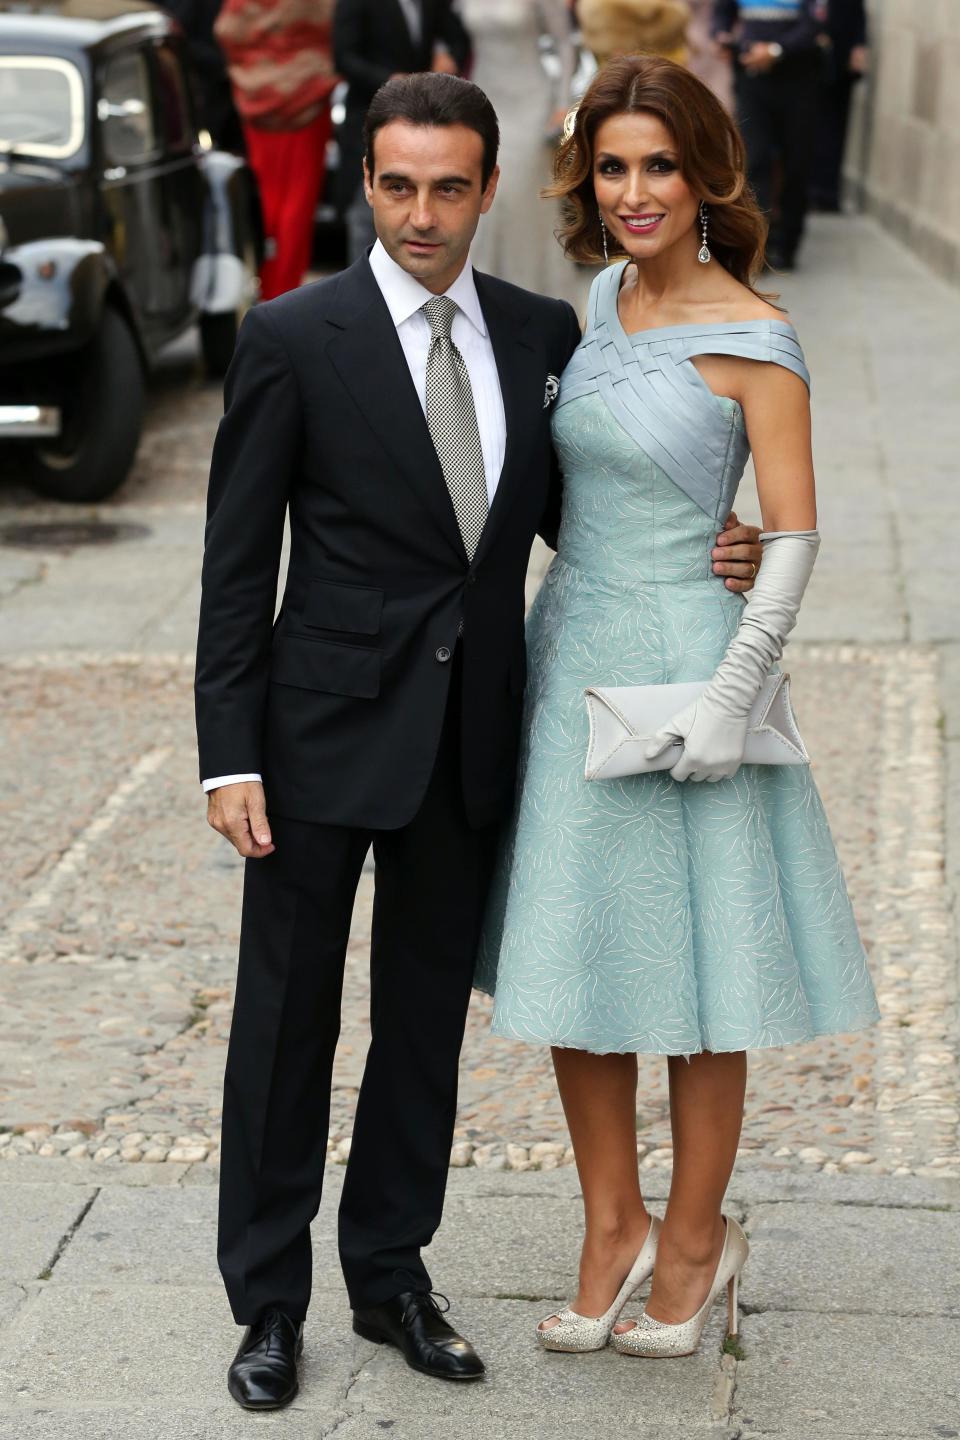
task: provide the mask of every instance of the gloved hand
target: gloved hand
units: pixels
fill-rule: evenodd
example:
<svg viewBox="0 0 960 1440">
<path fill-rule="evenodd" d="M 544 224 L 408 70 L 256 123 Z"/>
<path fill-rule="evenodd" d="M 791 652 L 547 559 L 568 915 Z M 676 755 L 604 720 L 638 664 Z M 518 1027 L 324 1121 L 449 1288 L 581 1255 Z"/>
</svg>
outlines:
<svg viewBox="0 0 960 1440">
<path fill-rule="evenodd" d="M 656 734 L 646 752 L 646 758 L 652 759 L 677 739 L 684 741 L 682 753 L 669 773 L 675 780 L 716 781 L 730 777 L 735 774 L 742 760 L 747 736 L 748 716 L 728 716 L 712 704 L 705 690 L 698 699 L 679 712 Z"/>
<path fill-rule="evenodd" d="M 739 626 L 715 674 L 698 699 L 683 709 L 656 733 L 646 750 L 646 759 L 653 759 L 679 738 L 684 742 L 683 752 L 669 773 L 675 780 L 712 781 L 733 777 L 742 762 L 751 708 L 773 664 L 780 658 L 789 632 L 794 628 L 801 601 L 821 542 L 817 531 L 802 532 L 772 532 L 761 535 L 765 557 L 750 599 L 744 609 Z"/>
</svg>

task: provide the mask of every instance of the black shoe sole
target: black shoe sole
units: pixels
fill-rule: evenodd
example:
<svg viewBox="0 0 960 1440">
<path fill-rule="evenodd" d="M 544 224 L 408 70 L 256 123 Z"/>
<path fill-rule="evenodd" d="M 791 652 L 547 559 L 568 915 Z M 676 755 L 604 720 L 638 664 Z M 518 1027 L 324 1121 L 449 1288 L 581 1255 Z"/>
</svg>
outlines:
<svg viewBox="0 0 960 1440">
<path fill-rule="evenodd" d="M 265 1403 L 249 1402 L 237 1396 L 228 1386 L 228 1392 L 234 1401 L 239 1407 L 249 1411 L 268 1411 L 277 1410 L 287 1407 L 297 1396 L 299 1392 L 299 1386 L 292 1391 L 290 1395 L 280 1400 Z"/>
<path fill-rule="evenodd" d="M 228 1373 L 228 1392 L 230 1396 L 239 1407 L 251 1411 L 268 1411 L 281 1409 L 287 1407 L 299 1395 L 300 1385 L 298 1379 L 290 1394 L 279 1400 L 266 1402 L 249 1402 L 234 1393 Z M 302 1336 L 298 1340 L 295 1355 L 298 1368 L 303 1355 L 303 1341 Z"/>
<path fill-rule="evenodd" d="M 472 1375 L 462 1374 L 452 1374 L 448 1372 L 432 1369 L 409 1359 L 403 1350 L 389 1334 L 353 1317 L 353 1329 L 356 1334 L 375 1344 L 388 1344 L 398 1349 L 410 1368 L 432 1378 L 462 1382 L 476 1381 L 484 1378 L 485 1370 Z"/>
</svg>

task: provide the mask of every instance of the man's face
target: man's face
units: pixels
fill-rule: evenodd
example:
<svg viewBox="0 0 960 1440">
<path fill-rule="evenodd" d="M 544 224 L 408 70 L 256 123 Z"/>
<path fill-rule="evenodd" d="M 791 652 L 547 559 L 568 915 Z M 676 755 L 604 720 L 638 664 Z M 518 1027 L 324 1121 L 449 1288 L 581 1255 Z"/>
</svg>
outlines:
<svg viewBox="0 0 960 1440">
<path fill-rule="evenodd" d="M 396 120 L 383 127 L 374 138 L 373 175 L 364 164 L 365 194 L 373 209 L 375 226 L 379 239 L 395 262 L 436 295 L 446 291 L 463 269 L 481 216 L 492 206 L 500 173 L 496 168 L 485 187 L 482 183 L 483 139 L 475 130 L 463 125 L 427 127 Z"/>
</svg>

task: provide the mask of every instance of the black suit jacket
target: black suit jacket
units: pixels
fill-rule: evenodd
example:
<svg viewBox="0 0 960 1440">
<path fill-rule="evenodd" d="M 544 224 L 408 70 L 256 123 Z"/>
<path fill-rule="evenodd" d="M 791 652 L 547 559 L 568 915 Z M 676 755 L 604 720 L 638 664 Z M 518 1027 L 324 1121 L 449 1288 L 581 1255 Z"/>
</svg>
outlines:
<svg viewBox="0 0 960 1440">
<path fill-rule="evenodd" d="M 556 533 L 559 481 L 544 400 L 548 375 L 560 375 L 581 336 L 572 307 L 477 273 L 476 283 L 499 371 L 506 415 L 506 454 L 497 492 L 473 564 L 467 558 L 452 505 L 393 321 L 366 257 L 336 278 L 300 288 L 248 313 L 225 385 L 225 412 L 215 443 L 210 477 L 196 684 L 201 778 L 254 771 L 264 775 L 270 812 L 312 822 L 382 829 L 399 828 L 415 816 L 431 776 L 446 705 L 459 622 L 463 615 L 463 790 L 470 822 L 476 826 L 495 822 L 512 804 L 525 665 L 523 625 L 525 572 L 534 533 Z M 273 622 L 285 514 L 290 506 L 291 554 L 282 608 Z"/>
<path fill-rule="evenodd" d="M 830 0 L 827 15 L 827 33 L 830 39 L 840 77 L 847 71 L 851 51 L 856 47 L 867 43 L 867 18 L 864 0 Z"/>
<path fill-rule="evenodd" d="M 413 73 L 430 69 L 435 44 L 443 42 L 461 69 L 470 55 L 470 36 L 449 0 L 422 0 L 422 26 L 419 44 L 414 42 L 398 0 L 337 0 L 333 30 L 334 55 L 337 71 L 349 84 L 345 118 L 339 134 L 341 204 L 348 206 L 362 181 L 362 129 L 369 103 L 379 87 L 397 73 Z"/>
</svg>

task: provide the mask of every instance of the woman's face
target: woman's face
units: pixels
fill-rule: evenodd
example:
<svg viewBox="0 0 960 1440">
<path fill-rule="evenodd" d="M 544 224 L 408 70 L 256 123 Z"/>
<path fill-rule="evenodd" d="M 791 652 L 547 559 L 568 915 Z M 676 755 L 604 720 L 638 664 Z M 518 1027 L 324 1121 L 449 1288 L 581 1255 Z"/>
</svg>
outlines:
<svg viewBox="0 0 960 1440">
<path fill-rule="evenodd" d="M 678 153 L 672 136 L 660 119 L 647 111 L 613 116 L 601 123 L 595 134 L 593 178 L 597 202 L 605 225 L 619 248 L 637 261 L 647 260 L 664 253 L 680 241 L 694 237 L 699 202 L 680 170 Z"/>
</svg>

